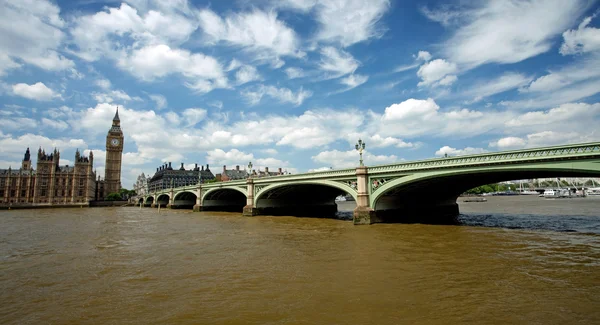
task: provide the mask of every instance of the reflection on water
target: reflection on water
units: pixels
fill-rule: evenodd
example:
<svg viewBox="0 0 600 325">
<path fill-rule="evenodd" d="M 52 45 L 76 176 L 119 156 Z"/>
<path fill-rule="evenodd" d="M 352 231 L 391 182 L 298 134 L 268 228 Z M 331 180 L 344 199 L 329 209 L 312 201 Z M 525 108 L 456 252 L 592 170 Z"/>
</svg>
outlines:
<svg viewBox="0 0 600 325">
<path fill-rule="evenodd" d="M 461 226 L 444 226 L 413 224 L 381 224 L 357 227 L 350 222 L 331 219 L 280 217 L 243 217 L 239 214 L 214 212 L 194 213 L 188 211 L 127 208 L 0 211 L 0 324 L 330 324 L 600 324 L 600 238 L 597 218 L 585 208 L 569 207 L 569 214 L 540 215 L 539 211 L 529 211 L 530 215 L 500 211 L 491 200 L 490 205 L 466 206 L 461 202 Z"/>
</svg>

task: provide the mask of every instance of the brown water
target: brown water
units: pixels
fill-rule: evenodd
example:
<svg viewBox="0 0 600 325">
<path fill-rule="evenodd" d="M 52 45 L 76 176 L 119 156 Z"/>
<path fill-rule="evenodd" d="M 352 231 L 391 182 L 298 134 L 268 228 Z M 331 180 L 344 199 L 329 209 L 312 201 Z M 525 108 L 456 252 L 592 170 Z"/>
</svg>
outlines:
<svg viewBox="0 0 600 325">
<path fill-rule="evenodd" d="M 281 217 L 246 217 L 233 213 L 177 211 L 128 208 L 68 209 L 0 211 L 0 324 L 462 324 L 600 324 L 600 234 L 593 231 L 600 220 L 599 214 L 576 212 L 583 206 L 600 207 L 600 200 L 576 203 L 572 201 L 560 203 L 568 213 L 545 215 L 551 224 L 562 218 L 569 229 L 571 223 L 581 224 L 582 231 L 554 229 L 550 226 L 521 227 L 528 217 L 513 211 L 495 211 L 494 202 L 462 204 L 462 226 L 441 226 L 414 224 L 381 224 L 369 226 L 353 226 L 351 222 L 332 219 Z M 520 198 L 506 198 L 505 204 L 529 206 Z M 490 219 L 498 220 L 483 226 L 469 226 Z M 544 201 L 537 201 L 541 211 L 545 211 Z M 506 229 L 515 224 L 524 229 Z M 526 213 L 536 213 L 535 206 Z"/>
</svg>

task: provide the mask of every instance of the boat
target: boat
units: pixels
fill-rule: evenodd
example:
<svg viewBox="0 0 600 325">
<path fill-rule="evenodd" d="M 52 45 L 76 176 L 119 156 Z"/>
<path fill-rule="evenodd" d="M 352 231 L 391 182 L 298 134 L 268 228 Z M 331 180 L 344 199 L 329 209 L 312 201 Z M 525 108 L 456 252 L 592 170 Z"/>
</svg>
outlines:
<svg viewBox="0 0 600 325">
<path fill-rule="evenodd" d="M 522 181 L 520 181 L 520 187 L 518 193 L 521 195 L 537 195 L 541 194 L 536 191 L 530 190 L 525 190 L 523 187 Z"/>
<path fill-rule="evenodd" d="M 487 199 L 482 197 L 471 197 L 464 199 L 463 202 L 487 202 Z"/>
<path fill-rule="evenodd" d="M 574 197 L 569 189 L 566 189 L 560 188 L 555 190 L 553 189 L 549 189 L 544 191 L 544 194 L 543 194 L 545 198 L 567 198 Z"/>
<path fill-rule="evenodd" d="M 335 198 L 336 203 L 337 202 L 341 202 L 346 201 L 346 197 L 343 195 L 341 195 Z"/>
</svg>

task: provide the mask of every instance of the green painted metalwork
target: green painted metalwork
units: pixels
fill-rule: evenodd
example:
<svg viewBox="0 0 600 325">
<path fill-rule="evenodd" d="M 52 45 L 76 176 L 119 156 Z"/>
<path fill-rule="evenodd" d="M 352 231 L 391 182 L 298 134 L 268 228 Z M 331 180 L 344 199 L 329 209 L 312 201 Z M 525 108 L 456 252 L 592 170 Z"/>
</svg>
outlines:
<svg viewBox="0 0 600 325">
<path fill-rule="evenodd" d="M 436 158 L 409 162 L 405 162 L 368 167 L 367 188 L 371 208 L 376 203 L 377 199 L 393 188 L 435 177 L 462 174 L 488 172 L 498 172 L 519 169 L 564 171 L 567 166 L 576 166 L 583 172 L 598 172 L 600 168 L 600 142 L 519 150 L 498 152 L 464 156 Z M 329 186 L 342 190 L 357 198 L 356 181 L 356 168 L 349 168 L 335 170 L 254 178 L 255 203 L 264 194 L 279 187 L 301 184 L 309 184 Z M 218 189 L 231 189 L 242 193 L 248 197 L 246 180 L 229 181 L 205 184 L 201 184 L 202 194 L 202 200 L 210 193 Z M 155 200 L 162 194 L 179 193 L 186 191 L 196 194 L 199 188 L 198 184 L 172 189 L 166 189 L 154 192 L 144 197 L 145 203 L 151 195 Z"/>
<path fill-rule="evenodd" d="M 347 185 L 339 182 L 327 180 L 297 180 L 299 181 L 294 181 L 278 182 L 267 186 L 261 187 L 260 191 L 255 191 L 256 193 L 254 197 L 254 204 L 256 204 L 261 197 L 266 193 L 281 187 L 293 185 L 307 184 L 327 186 L 337 188 L 343 191 L 349 193 L 356 201 L 358 192 L 354 191 L 349 191 L 350 187 Z"/>
</svg>

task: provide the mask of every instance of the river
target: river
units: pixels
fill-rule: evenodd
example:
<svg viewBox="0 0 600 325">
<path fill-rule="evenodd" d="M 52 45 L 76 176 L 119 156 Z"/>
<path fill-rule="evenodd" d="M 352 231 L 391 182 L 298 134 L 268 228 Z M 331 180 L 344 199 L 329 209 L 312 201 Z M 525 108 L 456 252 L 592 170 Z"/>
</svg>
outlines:
<svg viewBox="0 0 600 325">
<path fill-rule="evenodd" d="M 386 224 L 354 226 L 348 220 L 284 217 L 244 217 L 235 213 L 203 212 L 130 208 L 53 209 L 0 211 L 0 324 L 600 324 L 600 198 L 550 200 L 534 197 L 494 197 L 483 203 L 461 203 L 460 225 Z M 339 208 L 349 210 L 353 202 L 346 202 Z"/>
</svg>

